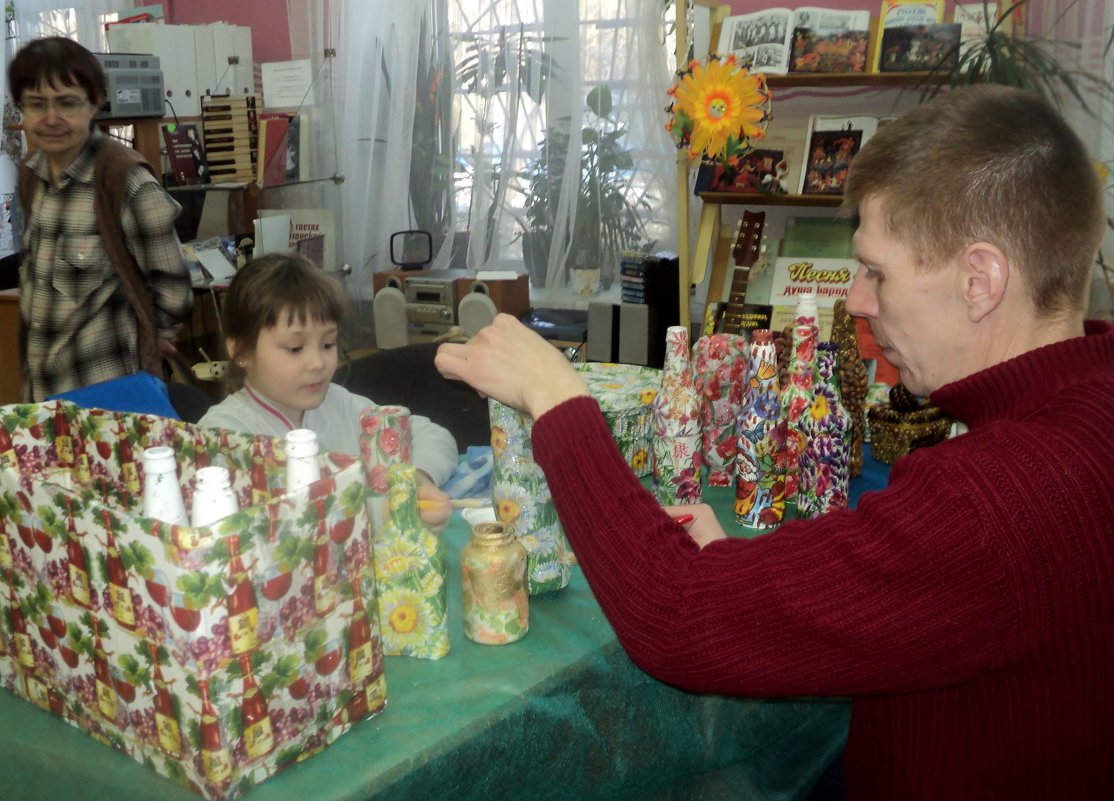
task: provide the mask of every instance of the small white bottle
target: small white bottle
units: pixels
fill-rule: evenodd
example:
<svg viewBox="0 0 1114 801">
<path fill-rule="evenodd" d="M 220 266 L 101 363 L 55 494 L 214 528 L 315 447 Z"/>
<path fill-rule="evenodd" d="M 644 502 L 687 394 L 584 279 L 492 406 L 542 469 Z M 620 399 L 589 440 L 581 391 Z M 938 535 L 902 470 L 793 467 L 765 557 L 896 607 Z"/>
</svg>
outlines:
<svg viewBox="0 0 1114 801">
<path fill-rule="evenodd" d="M 174 525 L 183 526 L 188 525 L 188 518 L 180 486 L 178 482 L 176 458 L 172 448 L 165 445 L 144 449 L 141 459 L 144 470 L 144 516 Z"/>
<path fill-rule="evenodd" d="M 291 494 L 320 479 L 321 475 L 318 459 L 319 447 L 316 433 L 308 429 L 296 429 L 288 432 L 285 436 L 286 466 L 286 481 L 285 494 Z"/>
<path fill-rule="evenodd" d="M 231 478 L 227 468 L 219 466 L 208 466 L 198 470 L 195 477 L 195 488 L 191 513 L 190 523 L 193 528 L 208 526 L 238 511 L 238 503 L 231 486 Z"/>
</svg>

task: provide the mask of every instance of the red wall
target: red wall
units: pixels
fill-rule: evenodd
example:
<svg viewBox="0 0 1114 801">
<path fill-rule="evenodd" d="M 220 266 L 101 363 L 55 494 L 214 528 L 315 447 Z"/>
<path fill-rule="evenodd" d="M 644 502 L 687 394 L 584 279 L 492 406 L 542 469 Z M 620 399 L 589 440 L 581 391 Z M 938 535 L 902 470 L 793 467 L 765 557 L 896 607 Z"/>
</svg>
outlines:
<svg viewBox="0 0 1114 801">
<path fill-rule="evenodd" d="M 291 59 L 290 36 L 286 0 L 163 0 L 166 22 L 170 24 L 204 24 L 212 22 L 223 22 L 250 27 L 252 31 L 252 55 L 255 62 L 287 61 Z"/>
</svg>

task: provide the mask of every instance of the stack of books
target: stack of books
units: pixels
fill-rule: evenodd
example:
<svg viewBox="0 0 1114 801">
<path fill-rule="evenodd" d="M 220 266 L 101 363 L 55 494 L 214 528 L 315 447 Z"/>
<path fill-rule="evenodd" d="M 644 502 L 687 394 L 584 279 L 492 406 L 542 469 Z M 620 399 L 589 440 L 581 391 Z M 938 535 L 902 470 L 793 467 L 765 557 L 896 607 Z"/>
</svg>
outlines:
<svg viewBox="0 0 1114 801">
<path fill-rule="evenodd" d="M 620 258 L 621 301 L 625 303 L 645 304 L 647 302 L 645 289 L 646 277 L 646 254 L 635 251 L 621 251 Z"/>
</svg>

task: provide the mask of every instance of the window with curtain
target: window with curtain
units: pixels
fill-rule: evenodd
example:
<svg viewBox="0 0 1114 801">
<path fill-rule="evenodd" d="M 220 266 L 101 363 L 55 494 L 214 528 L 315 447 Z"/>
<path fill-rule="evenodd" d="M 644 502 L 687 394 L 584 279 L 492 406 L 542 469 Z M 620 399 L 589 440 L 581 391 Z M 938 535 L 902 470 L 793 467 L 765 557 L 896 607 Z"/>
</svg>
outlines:
<svg viewBox="0 0 1114 801">
<path fill-rule="evenodd" d="M 320 45 L 338 47 L 337 97 L 344 99 L 339 130 L 345 253 L 361 292 L 369 295 L 372 271 L 390 269 L 389 234 L 409 228 L 429 229 L 434 239 L 434 268 L 507 269 L 529 273 L 534 286 L 564 287 L 573 268 L 598 269 L 604 287 L 616 278 L 619 249 L 667 249 L 673 242 L 675 151 L 664 127 L 665 90 L 671 81 L 661 0 L 434 0 L 418 3 L 377 3 L 373 14 L 363 0 L 332 0 L 316 18 L 315 0 L 288 0 L 292 29 L 320 31 Z"/>
</svg>

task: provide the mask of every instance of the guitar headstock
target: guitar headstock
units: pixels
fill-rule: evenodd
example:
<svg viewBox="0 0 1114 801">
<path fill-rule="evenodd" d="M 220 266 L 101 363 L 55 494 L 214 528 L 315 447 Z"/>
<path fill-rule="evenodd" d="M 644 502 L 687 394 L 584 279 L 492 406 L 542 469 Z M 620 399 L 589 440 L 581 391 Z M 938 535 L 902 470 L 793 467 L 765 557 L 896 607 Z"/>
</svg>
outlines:
<svg viewBox="0 0 1114 801">
<path fill-rule="evenodd" d="M 765 211 L 757 212 L 745 209 L 738 225 L 735 244 L 731 250 L 736 267 L 752 267 L 759 258 L 766 213 Z"/>
</svg>

